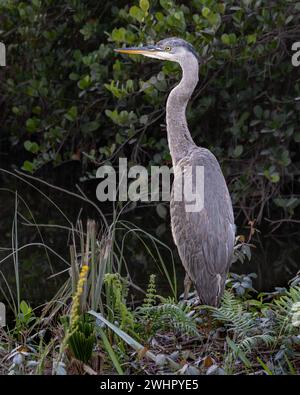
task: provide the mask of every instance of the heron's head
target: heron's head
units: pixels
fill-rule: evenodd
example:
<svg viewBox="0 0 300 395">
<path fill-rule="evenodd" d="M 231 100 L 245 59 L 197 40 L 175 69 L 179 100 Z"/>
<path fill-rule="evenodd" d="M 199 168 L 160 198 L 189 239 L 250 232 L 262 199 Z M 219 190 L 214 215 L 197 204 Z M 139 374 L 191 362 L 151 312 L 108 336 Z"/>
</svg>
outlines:
<svg viewBox="0 0 300 395">
<path fill-rule="evenodd" d="M 154 58 L 162 60 L 167 60 L 176 62 L 181 64 L 185 61 L 187 61 L 192 58 L 199 60 L 198 56 L 193 46 L 189 43 L 184 40 L 179 38 L 173 37 L 174 38 L 169 38 L 159 41 L 157 44 L 138 47 L 125 48 L 115 49 L 115 51 L 119 53 L 132 54 L 140 54 L 147 57 Z"/>
</svg>

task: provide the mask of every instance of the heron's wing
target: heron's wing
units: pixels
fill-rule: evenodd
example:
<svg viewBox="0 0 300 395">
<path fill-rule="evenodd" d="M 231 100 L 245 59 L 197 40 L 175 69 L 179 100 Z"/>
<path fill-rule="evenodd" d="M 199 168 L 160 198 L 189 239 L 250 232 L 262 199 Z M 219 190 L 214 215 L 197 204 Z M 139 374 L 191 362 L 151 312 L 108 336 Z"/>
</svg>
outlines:
<svg viewBox="0 0 300 395">
<path fill-rule="evenodd" d="M 182 159 L 177 165 L 181 168 L 189 167 L 193 171 L 184 173 L 184 183 L 191 183 L 194 187 L 197 181 L 204 184 L 204 204 L 202 209 L 191 212 L 189 206 L 191 198 L 184 193 L 183 201 L 175 201 L 173 191 L 171 205 L 171 216 L 173 236 L 185 269 L 194 283 L 201 299 L 205 303 L 216 305 L 223 291 L 226 275 L 229 269 L 232 257 L 235 237 L 235 227 L 231 200 L 225 180 L 217 160 L 211 152 L 205 149 L 198 147 L 192 151 L 190 156 Z M 200 170 L 200 182 L 196 171 L 197 167 L 204 169 L 203 177 Z"/>
</svg>

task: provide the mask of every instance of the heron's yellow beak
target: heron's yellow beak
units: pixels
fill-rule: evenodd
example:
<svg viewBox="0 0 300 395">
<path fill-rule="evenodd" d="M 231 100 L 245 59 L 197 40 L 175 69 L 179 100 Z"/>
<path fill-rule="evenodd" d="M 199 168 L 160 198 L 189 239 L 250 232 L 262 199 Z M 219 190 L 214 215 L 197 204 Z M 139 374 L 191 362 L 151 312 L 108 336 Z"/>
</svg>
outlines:
<svg viewBox="0 0 300 395">
<path fill-rule="evenodd" d="M 126 48 L 122 48 L 114 49 L 114 51 L 118 53 L 131 54 L 151 55 L 152 55 L 156 52 L 160 52 L 164 51 L 160 48 L 155 46 L 149 45 L 150 46 L 136 47 Z"/>
</svg>

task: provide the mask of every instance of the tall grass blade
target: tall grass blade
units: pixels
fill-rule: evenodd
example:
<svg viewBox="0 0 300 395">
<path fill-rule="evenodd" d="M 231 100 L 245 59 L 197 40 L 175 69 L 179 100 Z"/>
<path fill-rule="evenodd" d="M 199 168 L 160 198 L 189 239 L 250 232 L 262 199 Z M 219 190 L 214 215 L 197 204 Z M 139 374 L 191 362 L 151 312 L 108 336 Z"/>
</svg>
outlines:
<svg viewBox="0 0 300 395">
<path fill-rule="evenodd" d="M 119 362 L 118 358 L 113 349 L 104 331 L 99 327 L 98 329 L 102 339 L 103 343 L 110 358 L 119 375 L 124 375 L 124 373 Z"/>
</svg>

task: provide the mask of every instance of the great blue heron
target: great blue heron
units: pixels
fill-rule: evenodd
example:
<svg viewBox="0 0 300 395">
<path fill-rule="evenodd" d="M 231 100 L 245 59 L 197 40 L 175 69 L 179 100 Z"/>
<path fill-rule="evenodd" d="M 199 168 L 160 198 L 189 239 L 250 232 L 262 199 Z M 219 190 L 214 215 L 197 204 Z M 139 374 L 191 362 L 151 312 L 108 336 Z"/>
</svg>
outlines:
<svg viewBox="0 0 300 395">
<path fill-rule="evenodd" d="M 182 69 L 182 78 L 180 82 L 169 94 L 166 106 L 166 116 L 168 143 L 173 163 L 173 167 L 182 168 L 189 166 L 194 169 L 198 166 L 204 166 L 204 207 L 198 212 L 188 212 L 184 201 L 176 201 L 172 192 L 170 207 L 172 234 L 187 275 L 185 281 L 185 295 L 191 281 L 195 287 L 202 303 L 214 306 L 218 306 L 224 291 L 226 277 L 231 263 L 235 239 L 235 229 L 233 212 L 231 200 L 225 180 L 218 162 L 214 155 L 207 149 L 195 145 L 188 128 L 185 113 L 188 102 L 198 82 L 199 59 L 193 46 L 184 40 L 177 38 L 167 38 L 154 45 L 138 47 L 116 49 L 116 52 L 130 54 L 138 54 L 157 59 L 178 62 Z M 176 171 L 173 182 L 176 183 Z"/>
</svg>

